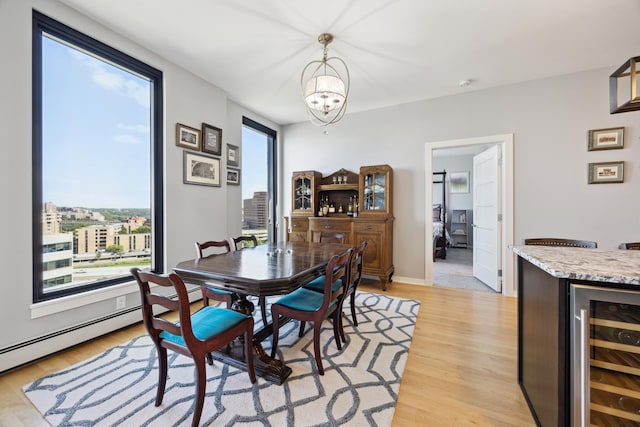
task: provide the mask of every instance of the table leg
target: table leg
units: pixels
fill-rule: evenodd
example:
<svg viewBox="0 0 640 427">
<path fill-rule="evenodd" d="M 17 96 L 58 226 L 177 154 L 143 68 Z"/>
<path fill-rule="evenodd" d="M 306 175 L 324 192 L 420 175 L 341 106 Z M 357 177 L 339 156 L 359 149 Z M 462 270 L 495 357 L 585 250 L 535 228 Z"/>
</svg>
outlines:
<svg viewBox="0 0 640 427">
<path fill-rule="evenodd" d="M 272 335 L 274 326 L 270 323 L 255 332 L 253 340 L 254 362 L 254 368 L 257 375 L 280 385 L 288 378 L 292 370 L 281 361 L 270 357 L 264 350 L 261 343 Z M 239 339 L 213 353 L 214 359 L 238 368 L 246 370 L 244 347 L 243 342 Z M 254 305 L 245 295 L 239 295 L 239 297 L 232 306 L 232 309 L 248 315 L 253 315 Z"/>
</svg>

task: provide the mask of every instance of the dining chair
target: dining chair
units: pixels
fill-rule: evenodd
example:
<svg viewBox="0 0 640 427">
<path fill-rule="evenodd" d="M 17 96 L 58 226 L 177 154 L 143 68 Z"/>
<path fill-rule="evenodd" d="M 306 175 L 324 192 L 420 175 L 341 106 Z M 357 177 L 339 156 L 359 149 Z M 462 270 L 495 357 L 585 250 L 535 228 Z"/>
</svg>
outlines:
<svg viewBox="0 0 640 427">
<path fill-rule="evenodd" d="M 235 293 L 221 289 L 206 286 L 206 282 L 201 288 L 204 306 L 209 306 L 209 300 L 211 299 L 217 301 L 226 302 L 227 308 L 231 308 L 233 304 L 237 299 L 237 295 Z M 230 252 L 231 248 L 229 243 L 226 239 L 221 241 L 208 241 L 201 243 L 197 242 L 195 243 L 196 253 L 196 259 L 203 258 L 205 253 L 213 255 Z"/>
<path fill-rule="evenodd" d="M 349 282 L 342 300 L 342 305 L 347 298 L 350 298 L 350 309 L 354 326 L 358 326 L 355 308 L 355 294 L 362 277 L 362 273 L 364 252 L 368 243 L 366 240 L 363 240 L 355 251 L 352 260 L 349 270 Z M 342 320 L 340 320 L 340 331 L 343 342 L 345 342 L 344 329 L 342 326 Z"/>
<path fill-rule="evenodd" d="M 333 324 L 334 336 L 338 350 L 343 349 L 339 332 L 340 322 L 340 302 L 348 283 L 348 272 L 353 252 L 353 247 L 341 254 L 331 257 L 325 270 L 324 292 L 322 293 L 303 288 L 298 289 L 280 298 L 271 305 L 273 328 L 271 356 L 274 359 L 278 346 L 280 317 L 299 320 L 301 325 L 298 337 L 302 337 L 304 330 L 304 322 L 313 322 L 314 355 L 319 374 L 324 376 L 324 371 L 321 358 L 320 335 L 322 321 L 331 317 Z"/>
<path fill-rule="evenodd" d="M 195 404 L 192 421 L 192 427 L 198 426 L 203 408 L 206 385 L 205 359 L 212 365 L 211 352 L 226 345 L 238 337 L 243 337 L 246 366 L 251 383 L 255 383 L 256 379 L 253 362 L 253 353 L 252 346 L 254 322 L 252 317 L 225 308 L 209 306 L 203 307 L 194 314 L 190 314 L 190 304 L 185 284 L 179 276 L 174 273 L 163 275 L 142 271 L 138 268 L 131 268 L 131 272 L 140 288 L 143 322 L 157 350 L 159 369 L 159 378 L 155 406 L 161 406 L 166 384 L 168 367 L 167 358 L 167 349 L 192 358 L 195 365 L 195 381 L 196 385 Z M 159 306 L 166 310 L 179 313 L 178 320 L 173 322 L 154 314 L 153 306 Z M 177 295 L 177 300 L 151 291 L 150 284 L 173 289 Z"/>
<path fill-rule="evenodd" d="M 553 246 L 572 247 L 593 248 L 597 248 L 597 243 L 593 241 L 581 240 L 566 239 L 556 238 L 531 238 L 529 239 L 524 239 L 524 245 L 530 245 Z"/>
<path fill-rule="evenodd" d="M 234 250 L 240 250 L 246 247 L 254 247 L 258 246 L 258 242 L 255 235 L 242 235 L 232 239 L 234 243 Z"/>
<path fill-rule="evenodd" d="M 249 248 L 258 246 L 258 242 L 255 235 L 242 235 L 232 239 L 234 243 L 234 250 L 241 250 L 245 248 Z M 267 326 L 267 318 L 266 299 L 263 295 L 258 298 L 258 304 L 260 308 L 263 325 Z"/>
<path fill-rule="evenodd" d="M 640 250 L 640 242 L 625 242 L 627 243 L 622 243 L 619 245 L 619 249 L 630 250 Z"/>
</svg>

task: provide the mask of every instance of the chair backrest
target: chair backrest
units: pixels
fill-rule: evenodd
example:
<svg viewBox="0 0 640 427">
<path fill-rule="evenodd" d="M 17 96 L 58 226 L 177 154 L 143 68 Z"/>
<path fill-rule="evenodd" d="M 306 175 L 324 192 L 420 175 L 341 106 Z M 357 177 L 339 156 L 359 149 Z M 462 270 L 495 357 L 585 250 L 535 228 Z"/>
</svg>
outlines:
<svg viewBox="0 0 640 427">
<path fill-rule="evenodd" d="M 253 235 L 247 236 L 248 235 L 243 235 L 232 239 L 234 243 L 235 247 L 235 250 L 240 250 L 246 247 L 256 247 L 258 244 L 257 238 Z"/>
<path fill-rule="evenodd" d="M 361 279 L 362 275 L 363 258 L 366 247 L 368 242 L 365 240 L 363 240 L 355 251 L 353 255 L 350 270 L 349 288 L 355 289 L 358 285 Z"/>
<path fill-rule="evenodd" d="M 143 322 L 151 338 L 157 343 L 159 341 L 161 332 L 165 331 L 173 335 L 182 336 L 187 347 L 197 340 L 193 333 L 191 325 L 190 305 L 187 291 L 184 283 L 180 277 L 174 273 L 167 275 L 161 275 L 146 271 L 143 271 L 138 268 L 131 268 L 131 273 L 136 280 L 140 289 L 143 318 Z M 153 305 L 162 307 L 166 310 L 179 312 L 179 318 L 177 322 L 172 322 L 165 319 L 154 314 Z M 172 299 L 160 294 L 152 293 L 149 285 L 150 283 L 167 288 L 173 288 L 177 295 L 177 299 Z"/>
<path fill-rule="evenodd" d="M 319 241 L 322 243 L 337 243 L 344 244 L 345 237 L 344 233 L 328 232 L 321 232 L 320 234 Z"/>
<path fill-rule="evenodd" d="M 221 241 L 207 241 L 203 243 L 195 242 L 196 252 L 196 258 L 204 258 L 203 252 L 205 249 L 214 248 L 224 248 L 217 253 L 223 253 L 230 252 L 231 248 L 229 243 L 226 239 Z"/>
<path fill-rule="evenodd" d="M 640 242 L 625 242 L 627 243 L 622 243 L 619 245 L 619 249 L 632 250 L 640 250 Z"/>
<path fill-rule="evenodd" d="M 572 247 L 593 248 L 597 248 L 597 243 L 593 241 L 579 240 L 566 239 L 554 238 L 532 238 L 523 240 L 525 245 L 531 245 L 554 246 Z"/>
<path fill-rule="evenodd" d="M 326 310 L 330 303 L 340 297 L 346 290 L 349 284 L 350 264 L 355 249 L 350 248 L 342 254 L 332 256 L 326 268 L 325 277 L 324 296 L 323 303 L 320 310 Z M 342 281 L 342 286 L 338 287 L 334 292 L 332 289 L 332 284 L 339 280 Z"/>
</svg>

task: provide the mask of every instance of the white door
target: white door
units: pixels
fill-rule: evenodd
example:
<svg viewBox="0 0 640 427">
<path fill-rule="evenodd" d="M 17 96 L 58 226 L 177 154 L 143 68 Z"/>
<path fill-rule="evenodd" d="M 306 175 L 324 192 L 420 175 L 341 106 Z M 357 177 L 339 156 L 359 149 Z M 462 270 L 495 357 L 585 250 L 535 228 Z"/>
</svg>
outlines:
<svg viewBox="0 0 640 427">
<path fill-rule="evenodd" d="M 501 229 L 498 215 L 501 211 L 499 202 L 500 182 L 500 167 L 499 163 L 500 151 L 499 145 L 495 145 L 474 157 L 473 168 L 473 275 L 496 291 L 501 292 L 501 279 L 499 275 L 501 255 Z"/>
</svg>

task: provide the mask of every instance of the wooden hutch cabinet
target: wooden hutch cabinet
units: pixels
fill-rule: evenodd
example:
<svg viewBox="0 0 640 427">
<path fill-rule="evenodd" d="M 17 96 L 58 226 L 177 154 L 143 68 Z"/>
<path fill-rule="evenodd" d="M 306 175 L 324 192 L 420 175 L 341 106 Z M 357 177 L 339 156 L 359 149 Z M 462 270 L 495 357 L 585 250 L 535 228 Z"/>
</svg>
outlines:
<svg viewBox="0 0 640 427">
<path fill-rule="evenodd" d="M 393 253 L 392 168 L 387 165 L 362 166 L 358 175 L 343 168 L 325 177 L 315 171 L 295 172 L 292 178 L 292 201 L 291 218 L 285 218 L 287 226 L 287 241 L 319 241 L 321 233 L 326 232 L 344 234 L 346 243 L 357 246 L 364 240 L 368 240 L 363 262 L 363 274 L 380 277 L 382 289 L 386 291 L 386 283 L 391 281 L 394 270 L 392 257 Z"/>
</svg>

